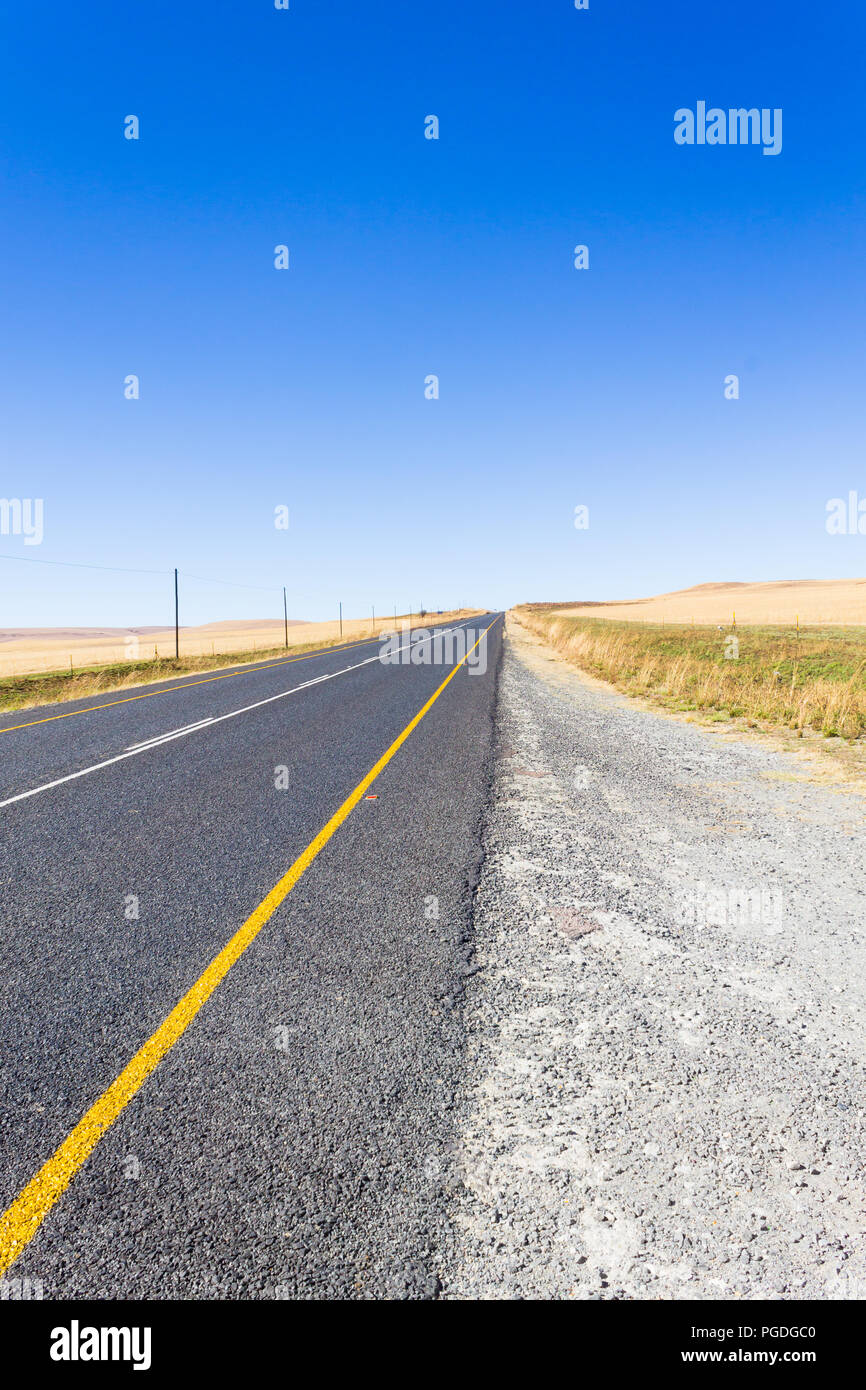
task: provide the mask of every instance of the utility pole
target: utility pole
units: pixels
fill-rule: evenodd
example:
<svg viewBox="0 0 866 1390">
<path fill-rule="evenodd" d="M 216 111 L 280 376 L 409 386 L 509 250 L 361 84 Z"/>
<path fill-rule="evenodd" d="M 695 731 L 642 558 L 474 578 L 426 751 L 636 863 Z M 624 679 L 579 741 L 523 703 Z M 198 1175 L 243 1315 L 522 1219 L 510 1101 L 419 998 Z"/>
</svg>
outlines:
<svg viewBox="0 0 866 1390">
<path fill-rule="evenodd" d="M 340 634 L 341 639 L 343 634 L 342 613 L 342 604 L 340 601 L 339 608 L 339 614 Z"/>
<path fill-rule="evenodd" d="M 174 568 L 174 575 L 175 597 L 175 621 L 176 653 L 176 660 L 179 660 L 179 609 L 178 586 L 178 569 Z"/>
<path fill-rule="evenodd" d="M 288 650 L 288 634 L 287 611 L 287 604 L 286 589 L 283 585 L 284 609 L 285 639 L 285 646 Z"/>
</svg>

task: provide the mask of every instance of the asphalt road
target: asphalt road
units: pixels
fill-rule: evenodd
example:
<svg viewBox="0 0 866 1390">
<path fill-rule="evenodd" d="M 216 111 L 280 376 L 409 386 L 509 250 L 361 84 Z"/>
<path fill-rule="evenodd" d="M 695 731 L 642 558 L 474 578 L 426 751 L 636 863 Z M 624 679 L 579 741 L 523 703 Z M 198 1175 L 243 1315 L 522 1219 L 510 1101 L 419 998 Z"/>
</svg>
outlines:
<svg viewBox="0 0 866 1390">
<path fill-rule="evenodd" d="M 453 1099 L 463 1060 L 461 991 L 472 966 L 471 897 L 479 866 L 481 819 L 488 787 L 501 625 L 493 615 L 470 621 L 476 635 L 489 625 L 486 673 L 460 668 L 390 761 L 326 843 L 157 1066 L 134 1092 L 41 1222 L 6 1276 L 41 1281 L 45 1298 L 435 1297 L 434 1250 L 442 1229 L 454 1136 Z M 376 642 L 282 662 L 0 718 L 0 1077 L 0 1208 L 10 1207 L 441 685 L 451 666 L 380 663 Z M 196 723 L 191 732 L 137 748 Z"/>
</svg>

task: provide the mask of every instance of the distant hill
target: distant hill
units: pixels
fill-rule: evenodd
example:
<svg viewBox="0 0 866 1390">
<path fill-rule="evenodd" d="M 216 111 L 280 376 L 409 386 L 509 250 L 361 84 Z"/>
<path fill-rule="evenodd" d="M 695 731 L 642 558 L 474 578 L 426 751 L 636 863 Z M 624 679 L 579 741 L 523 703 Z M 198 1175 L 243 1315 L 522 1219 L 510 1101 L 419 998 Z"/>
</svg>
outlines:
<svg viewBox="0 0 866 1390">
<path fill-rule="evenodd" d="M 708 582 L 685 589 L 645 598 L 586 603 L 549 605 L 565 615 L 581 615 L 652 622 L 730 624 L 734 612 L 738 623 L 755 625 L 793 624 L 799 616 L 800 625 L 866 625 L 866 578 L 830 580 L 787 580 L 764 582 L 730 581 Z"/>
</svg>

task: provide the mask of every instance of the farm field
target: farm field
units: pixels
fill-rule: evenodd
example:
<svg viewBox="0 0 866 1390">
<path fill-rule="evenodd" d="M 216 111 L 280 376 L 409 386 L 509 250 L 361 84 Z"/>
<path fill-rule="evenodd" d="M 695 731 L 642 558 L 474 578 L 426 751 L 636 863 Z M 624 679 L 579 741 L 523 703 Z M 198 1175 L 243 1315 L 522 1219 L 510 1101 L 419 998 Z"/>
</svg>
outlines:
<svg viewBox="0 0 866 1390">
<path fill-rule="evenodd" d="M 638 622 L 682 624 L 730 624 L 735 613 L 737 625 L 794 625 L 798 618 L 802 626 L 866 626 L 866 579 L 780 581 L 759 583 L 737 582 L 708 583 L 681 590 L 646 598 L 590 604 L 552 604 L 561 616 L 594 616 Z"/>
</svg>

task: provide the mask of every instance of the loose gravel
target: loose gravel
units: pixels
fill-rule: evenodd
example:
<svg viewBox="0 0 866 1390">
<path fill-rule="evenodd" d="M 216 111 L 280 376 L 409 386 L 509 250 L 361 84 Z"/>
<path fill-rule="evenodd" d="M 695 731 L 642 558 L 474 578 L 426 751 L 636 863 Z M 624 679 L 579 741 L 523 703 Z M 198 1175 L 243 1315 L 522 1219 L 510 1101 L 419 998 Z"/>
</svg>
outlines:
<svg viewBox="0 0 866 1390">
<path fill-rule="evenodd" d="M 457 1099 L 460 1129 L 452 1202 L 453 1237 L 438 1250 L 443 1298 L 748 1299 L 862 1298 L 866 1293 L 864 1100 L 866 937 L 865 804 L 860 794 L 818 785 L 796 756 L 664 717 L 584 679 L 511 624 L 500 682 L 496 766 L 474 913 L 478 970 L 467 986 L 468 1067 Z"/>
</svg>

